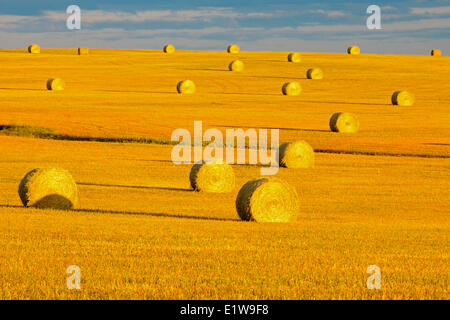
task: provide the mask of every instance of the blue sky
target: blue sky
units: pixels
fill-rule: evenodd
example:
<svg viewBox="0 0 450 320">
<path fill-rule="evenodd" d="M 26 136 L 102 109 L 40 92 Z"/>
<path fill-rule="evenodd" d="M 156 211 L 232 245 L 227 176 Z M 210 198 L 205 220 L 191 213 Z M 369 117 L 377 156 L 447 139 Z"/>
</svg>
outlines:
<svg viewBox="0 0 450 320">
<path fill-rule="evenodd" d="M 299 0 L 272 0 L 224 1 L 208 0 L 196 1 L 170 0 L 91 0 L 87 1 L 15 0 L 0 0 L 0 48 L 22 48 L 35 41 L 43 47 L 73 47 L 82 46 L 109 48 L 159 49 L 166 43 L 173 43 L 178 49 L 222 50 L 230 43 L 238 43 L 243 50 L 327 52 L 342 52 L 350 45 L 359 45 L 366 53 L 387 53 L 420 54 L 428 53 L 431 48 L 439 48 L 450 53 L 450 0 L 425 1 L 421 0 L 377 1 L 339 1 L 325 0 L 316 2 Z M 72 4 L 78 4 L 82 10 L 82 31 L 71 31 L 66 28 L 66 7 Z M 382 30 L 370 30 L 366 29 L 367 7 L 374 4 L 382 8 Z"/>
</svg>

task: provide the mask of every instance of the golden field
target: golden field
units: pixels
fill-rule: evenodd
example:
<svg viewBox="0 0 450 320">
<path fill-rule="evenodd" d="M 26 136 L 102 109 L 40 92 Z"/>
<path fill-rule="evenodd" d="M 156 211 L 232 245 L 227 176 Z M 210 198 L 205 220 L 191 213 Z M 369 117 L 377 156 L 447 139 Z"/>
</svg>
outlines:
<svg viewBox="0 0 450 320">
<path fill-rule="evenodd" d="M 126 50 L 91 50 L 88 56 L 77 56 L 75 49 L 43 49 L 40 54 L 32 55 L 23 50 L 1 50 L 0 98 L 0 299 L 449 299 L 450 177 L 450 57 L 302 53 L 302 63 L 287 63 L 287 53 L 242 52 L 234 56 L 223 52 L 198 52 L 178 51 L 170 56 L 158 51 Z M 174 128 L 185 128 L 193 132 L 193 120 L 203 120 L 203 128 L 280 128 L 280 142 L 300 139 L 308 141 L 316 151 L 316 166 L 312 169 L 281 169 L 277 175 L 295 187 L 300 196 L 301 212 L 298 222 L 286 224 L 259 224 L 239 221 L 235 208 L 235 199 L 240 187 L 260 174 L 259 166 L 235 165 L 236 189 L 230 194 L 205 194 L 190 191 L 189 179 L 190 165 L 174 165 L 170 157 L 172 146 L 166 145 Z M 17 193 L 18 183 L 29 170 L 46 166 L 59 166 L 71 171 L 80 188 L 80 208 L 71 212 L 23 208 Z M 362 124 L 357 134 L 332 134 L 328 125 L 331 114 L 342 111 L 356 113 Z M 402 89 L 409 90 L 417 96 L 414 107 L 391 106 L 391 93 Z M 79 265 L 82 275 L 81 290 L 67 290 L 65 269 L 70 265 Z M 382 274 L 382 290 L 367 290 L 368 265 L 380 266 Z M 13 129 L 29 125 L 29 135 L 48 129 L 61 140 L 16 136 Z M 193 79 L 198 93 L 189 96 L 176 94 L 177 81 Z M 300 96 L 288 97 L 281 94 L 282 84 L 297 80 L 304 89 Z M 46 91 L 47 78 L 63 78 L 67 88 L 60 92 Z M 306 71 L 313 67 L 322 68 L 324 80 L 306 80 Z M 246 63 L 242 73 L 228 72 L 228 63 L 236 58 Z M 107 142 L 121 139 L 152 140 L 158 143 L 127 143 Z"/>
</svg>

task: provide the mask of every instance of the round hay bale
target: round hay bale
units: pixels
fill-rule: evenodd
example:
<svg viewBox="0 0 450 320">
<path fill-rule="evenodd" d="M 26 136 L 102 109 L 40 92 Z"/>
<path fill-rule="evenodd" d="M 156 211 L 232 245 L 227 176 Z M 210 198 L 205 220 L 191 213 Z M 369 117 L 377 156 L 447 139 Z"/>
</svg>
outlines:
<svg viewBox="0 0 450 320">
<path fill-rule="evenodd" d="M 279 149 L 279 163 L 280 167 L 293 168 L 309 168 L 314 167 L 315 155 L 314 150 L 307 142 L 303 141 L 297 141 L 295 142 L 288 142 L 281 145 Z"/>
<path fill-rule="evenodd" d="M 35 44 L 31 44 L 28 48 L 28 52 L 33 54 L 37 54 L 40 53 L 40 49 L 39 45 Z"/>
<path fill-rule="evenodd" d="M 434 49 L 431 51 L 431 55 L 434 56 L 442 56 L 442 54 L 441 50 L 437 49 Z"/>
<path fill-rule="evenodd" d="M 297 82 L 287 82 L 289 83 L 285 83 L 282 88 L 282 93 L 285 95 L 291 96 L 295 96 L 300 95 L 301 91 L 302 93 L 302 88 L 300 84 Z"/>
<path fill-rule="evenodd" d="M 235 187 L 235 176 L 233 168 L 229 164 L 223 163 L 205 163 L 201 164 L 195 164 L 192 168 L 190 174 L 190 181 L 192 188 L 196 191 L 200 191 L 212 193 L 227 193 L 232 191 Z"/>
<path fill-rule="evenodd" d="M 58 78 L 52 78 L 47 80 L 47 88 L 48 90 L 59 91 L 64 90 L 65 86 L 65 82 L 62 79 Z"/>
<path fill-rule="evenodd" d="M 323 79 L 323 71 L 319 68 L 312 68 L 307 71 L 307 78 L 309 79 L 313 79 L 318 80 Z"/>
<path fill-rule="evenodd" d="M 241 51 L 240 50 L 239 46 L 238 46 L 234 44 L 230 45 L 229 45 L 227 49 L 227 52 L 231 54 L 237 54 Z"/>
<path fill-rule="evenodd" d="M 391 101 L 393 105 L 404 106 L 413 106 L 415 101 L 415 96 L 411 93 L 407 91 L 397 91 L 395 92 L 394 92 L 391 98 Z"/>
<path fill-rule="evenodd" d="M 25 207 L 31 207 L 57 209 L 65 210 L 75 208 L 78 206 L 78 192 L 77 185 L 71 174 L 66 170 L 59 168 L 47 168 L 43 169 L 37 168 L 27 173 L 20 183 L 18 192 L 21 200 Z"/>
<path fill-rule="evenodd" d="M 286 182 L 277 178 L 261 178 L 263 179 L 254 180 L 247 182 L 240 190 L 236 199 L 236 206 L 237 212 L 240 218 L 245 221 L 268 222 L 289 222 L 297 219 L 299 212 L 299 199 L 296 190 Z"/>
<path fill-rule="evenodd" d="M 297 63 L 301 62 L 301 57 L 300 53 L 289 53 L 288 57 L 288 61 L 290 62 Z"/>
<path fill-rule="evenodd" d="M 234 60 L 236 61 L 232 61 L 229 65 L 229 70 L 231 71 L 235 71 L 240 72 L 244 70 L 244 64 L 243 62 L 239 60 Z"/>
<path fill-rule="evenodd" d="M 360 48 L 357 46 L 351 46 L 347 49 L 347 53 L 351 55 L 359 55 L 360 53 Z"/>
<path fill-rule="evenodd" d="M 183 94 L 191 94 L 195 93 L 196 89 L 195 83 L 193 81 L 189 80 L 182 80 L 184 81 L 180 81 L 177 85 L 177 89 L 178 93 Z"/>
<path fill-rule="evenodd" d="M 78 55 L 88 55 L 89 53 L 89 48 L 85 47 L 79 47 L 78 50 Z"/>
<path fill-rule="evenodd" d="M 169 44 L 165 46 L 163 50 L 166 53 L 171 54 L 175 52 L 175 47 L 173 45 Z"/>
<path fill-rule="evenodd" d="M 330 125 L 330 129 L 334 132 L 349 133 L 356 133 L 359 129 L 359 121 L 355 115 L 351 113 L 344 112 L 342 113 L 336 113 L 332 115 L 329 125 Z"/>
</svg>

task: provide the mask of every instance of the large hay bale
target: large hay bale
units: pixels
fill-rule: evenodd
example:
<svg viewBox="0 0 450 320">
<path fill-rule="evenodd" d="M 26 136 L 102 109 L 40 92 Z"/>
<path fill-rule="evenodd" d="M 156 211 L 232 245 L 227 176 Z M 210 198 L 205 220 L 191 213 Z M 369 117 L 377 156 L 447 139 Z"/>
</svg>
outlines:
<svg viewBox="0 0 450 320">
<path fill-rule="evenodd" d="M 235 185 L 235 176 L 233 168 L 229 164 L 225 163 L 204 163 L 202 164 L 195 164 L 192 168 L 190 174 L 190 181 L 192 188 L 196 191 L 200 191 L 214 193 L 225 193 L 230 192 L 234 189 Z"/>
<path fill-rule="evenodd" d="M 28 48 L 28 52 L 33 54 L 37 54 L 40 53 L 40 49 L 39 45 L 35 44 L 31 44 Z"/>
<path fill-rule="evenodd" d="M 333 132 L 350 133 L 356 133 L 359 129 L 359 121 L 355 115 L 351 113 L 344 112 L 342 113 L 334 113 L 330 119 L 330 128 Z"/>
<path fill-rule="evenodd" d="M 236 199 L 236 206 L 237 212 L 240 218 L 245 221 L 268 222 L 288 222 L 296 220 L 299 213 L 299 199 L 296 190 L 285 181 L 275 178 L 261 178 L 263 179 L 253 180 L 246 183 L 239 192 Z"/>
<path fill-rule="evenodd" d="M 300 53 L 289 53 L 288 57 L 288 61 L 290 62 L 297 63 L 301 62 L 301 57 Z"/>
<path fill-rule="evenodd" d="M 229 70 L 231 71 L 235 71 L 240 72 L 244 70 L 244 64 L 243 62 L 239 60 L 234 60 L 236 61 L 232 61 L 229 65 Z"/>
<path fill-rule="evenodd" d="M 62 79 L 58 78 L 51 78 L 50 80 L 49 78 L 46 85 L 48 90 L 59 91 L 64 90 L 65 86 L 65 82 Z"/>
<path fill-rule="evenodd" d="M 442 56 L 442 54 L 441 50 L 437 49 L 434 49 L 431 51 L 431 55 L 434 56 Z"/>
<path fill-rule="evenodd" d="M 88 55 L 89 53 L 89 48 L 85 47 L 79 47 L 78 50 L 78 55 Z"/>
<path fill-rule="evenodd" d="M 175 47 L 173 45 L 169 44 L 165 46 L 163 50 L 166 53 L 171 54 L 175 52 Z"/>
<path fill-rule="evenodd" d="M 279 163 L 280 167 L 293 168 L 309 168 L 314 167 L 315 155 L 314 150 L 307 142 L 303 141 L 297 141 L 295 142 L 288 142 L 281 145 L 279 149 Z"/>
<path fill-rule="evenodd" d="M 302 93 L 302 88 L 300 84 L 297 82 L 287 82 L 289 83 L 285 83 L 282 88 L 282 93 L 285 95 L 291 96 L 295 96 L 300 95 L 301 91 Z"/>
<path fill-rule="evenodd" d="M 318 80 L 323 79 L 323 71 L 319 68 L 312 68 L 307 71 L 307 78 L 309 79 L 313 79 Z"/>
<path fill-rule="evenodd" d="M 360 53 L 360 48 L 357 46 L 351 46 L 347 49 L 347 53 L 351 55 L 359 55 Z"/>
<path fill-rule="evenodd" d="M 239 46 L 238 46 L 234 44 L 230 45 L 229 45 L 227 49 L 227 52 L 231 54 L 237 54 L 241 51 L 240 50 Z"/>
<path fill-rule="evenodd" d="M 59 168 L 47 168 L 43 169 L 37 168 L 27 173 L 20 183 L 18 192 L 21 200 L 24 206 L 29 207 L 60 209 L 65 210 L 74 208 L 78 206 L 78 192 L 77 185 L 71 174 L 66 170 Z"/>
<path fill-rule="evenodd" d="M 177 85 L 177 89 L 178 93 L 183 94 L 191 94 L 195 93 L 196 89 L 195 83 L 193 81 L 189 80 L 182 80 L 184 81 L 180 81 Z"/>
<path fill-rule="evenodd" d="M 394 92 L 391 98 L 391 101 L 393 105 L 404 106 L 413 106 L 415 101 L 415 96 L 411 93 L 407 91 L 397 91 L 395 92 Z"/>
</svg>

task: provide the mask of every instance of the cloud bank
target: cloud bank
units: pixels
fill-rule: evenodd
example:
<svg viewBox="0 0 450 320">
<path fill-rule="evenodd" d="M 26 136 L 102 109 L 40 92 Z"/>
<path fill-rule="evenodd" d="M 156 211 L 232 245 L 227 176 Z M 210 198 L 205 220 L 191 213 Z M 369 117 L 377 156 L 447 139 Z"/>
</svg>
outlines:
<svg viewBox="0 0 450 320">
<path fill-rule="evenodd" d="M 144 10 L 131 12 L 118 10 L 82 10 L 82 31 L 70 31 L 65 28 L 65 23 L 68 16 L 64 11 L 45 10 L 38 15 L 0 15 L 0 46 L 10 48 L 25 47 L 31 42 L 38 42 L 44 47 L 72 47 L 76 45 L 84 45 L 92 47 L 158 49 L 169 41 L 181 49 L 222 50 L 229 42 L 238 42 L 244 50 L 299 51 L 316 51 L 343 52 L 347 45 L 356 44 L 363 46 L 363 52 L 384 53 L 424 53 L 434 46 L 450 52 L 450 6 L 432 7 L 414 7 L 401 9 L 391 6 L 386 6 L 381 9 L 389 13 L 382 15 L 382 30 L 367 30 L 365 23 L 367 16 L 364 9 L 360 12 L 320 8 L 304 10 L 239 10 L 229 7 L 205 7 L 186 10 Z"/>
</svg>

